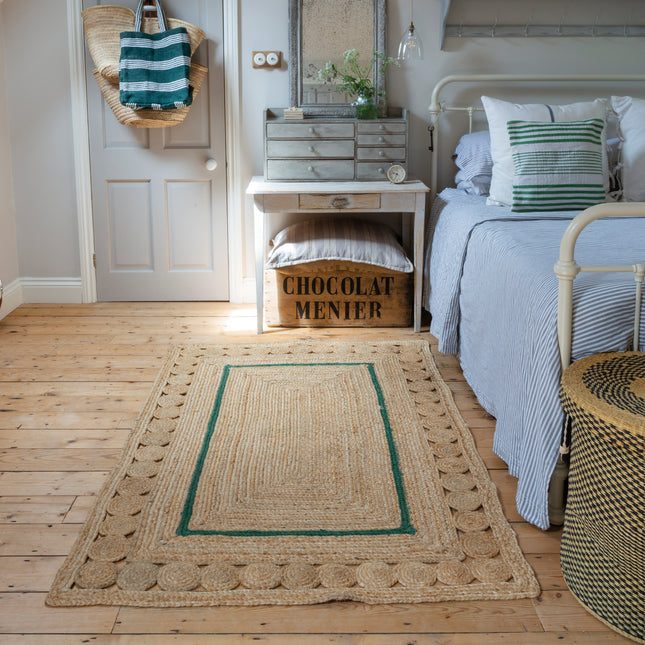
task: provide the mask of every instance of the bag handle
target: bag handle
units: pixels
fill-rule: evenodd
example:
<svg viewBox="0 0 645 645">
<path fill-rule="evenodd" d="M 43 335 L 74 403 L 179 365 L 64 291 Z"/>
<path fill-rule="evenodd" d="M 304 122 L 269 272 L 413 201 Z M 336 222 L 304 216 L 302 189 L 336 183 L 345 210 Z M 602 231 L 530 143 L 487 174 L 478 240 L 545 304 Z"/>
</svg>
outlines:
<svg viewBox="0 0 645 645">
<path fill-rule="evenodd" d="M 135 22 L 134 31 L 142 31 L 143 8 L 147 1 L 149 4 L 153 0 L 140 0 L 135 15 Z M 167 27 L 165 14 L 161 5 L 160 0 L 154 0 L 156 9 L 160 32 L 164 32 L 167 31 Z"/>
</svg>

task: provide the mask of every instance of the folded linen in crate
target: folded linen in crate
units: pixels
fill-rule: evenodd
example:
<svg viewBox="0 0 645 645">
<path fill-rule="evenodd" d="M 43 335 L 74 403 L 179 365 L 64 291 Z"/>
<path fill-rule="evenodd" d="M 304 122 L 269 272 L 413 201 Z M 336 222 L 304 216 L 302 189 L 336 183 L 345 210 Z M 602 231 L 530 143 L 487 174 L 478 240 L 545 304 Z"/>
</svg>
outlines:
<svg viewBox="0 0 645 645">
<path fill-rule="evenodd" d="M 386 225 L 352 218 L 323 218 L 302 221 L 287 227 L 278 233 L 271 241 L 271 248 L 265 265 L 267 269 L 276 269 L 324 260 L 346 261 L 373 265 L 395 271 L 413 273 L 414 267 L 398 240 L 393 230 Z"/>
</svg>

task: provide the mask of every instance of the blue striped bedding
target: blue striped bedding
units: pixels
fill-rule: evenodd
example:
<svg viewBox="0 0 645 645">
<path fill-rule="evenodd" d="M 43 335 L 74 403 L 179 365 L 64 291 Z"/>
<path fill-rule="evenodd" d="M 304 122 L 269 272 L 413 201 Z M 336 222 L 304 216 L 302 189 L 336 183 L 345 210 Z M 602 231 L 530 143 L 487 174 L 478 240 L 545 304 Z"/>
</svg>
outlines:
<svg viewBox="0 0 645 645">
<path fill-rule="evenodd" d="M 551 474 L 556 461 L 563 417 L 558 398 L 560 370 L 556 331 L 557 279 L 552 269 L 558 256 L 561 236 L 575 212 L 516 214 L 506 208 L 485 206 L 485 198 L 446 188 L 436 199 L 431 213 L 425 268 L 424 306 L 432 313 L 431 333 L 439 339 L 439 351 L 458 354 L 464 374 L 483 407 L 497 419 L 493 449 L 508 465 L 510 474 L 518 478 L 517 509 L 526 520 L 542 528 L 548 528 L 547 492 Z M 601 351 L 631 349 L 635 290 L 632 274 L 579 274 L 574 283 L 574 315 L 573 360 Z M 629 264 L 645 261 L 645 217 L 595 221 L 583 231 L 575 248 L 578 264 Z M 641 349 L 645 351 L 645 315 L 641 321 Z"/>
</svg>

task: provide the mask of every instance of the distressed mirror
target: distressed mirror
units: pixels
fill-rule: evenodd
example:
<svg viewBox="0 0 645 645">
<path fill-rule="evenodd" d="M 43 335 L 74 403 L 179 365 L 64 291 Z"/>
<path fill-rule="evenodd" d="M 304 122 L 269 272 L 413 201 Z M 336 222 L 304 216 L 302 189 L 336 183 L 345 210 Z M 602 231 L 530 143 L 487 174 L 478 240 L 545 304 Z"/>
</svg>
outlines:
<svg viewBox="0 0 645 645">
<path fill-rule="evenodd" d="M 290 33 L 290 106 L 301 107 L 307 115 L 329 115 L 348 116 L 353 114 L 351 103 L 355 98 L 335 91 L 332 82 L 319 82 L 318 72 L 329 61 L 342 66 L 344 50 L 353 49 L 360 51 L 360 61 L 364 64 L 368 63 L 373 51 L 386 52 L 386 0 L 290 0 L 289 9 Z M 385 78 L 378 75 L 379 70 L 375 64 L 373 79 L 377 92 L 385 91 Z"/>
</svg>

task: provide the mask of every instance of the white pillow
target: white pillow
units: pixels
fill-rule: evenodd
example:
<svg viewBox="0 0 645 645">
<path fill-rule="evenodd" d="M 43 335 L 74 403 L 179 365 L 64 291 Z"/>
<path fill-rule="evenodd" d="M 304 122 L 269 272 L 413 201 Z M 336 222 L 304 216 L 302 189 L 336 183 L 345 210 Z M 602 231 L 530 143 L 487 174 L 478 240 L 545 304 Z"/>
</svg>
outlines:
<svg viewBox="0 0 645 645">
<path fill-rule="evenodd" d="M 407 257 L 393 230 L 386 225 L 349 218 L 330 218 L 300 221 L 280 231 L 272 240 L 272 247 L 268 255 L 266 268 L 273 269 L 322 260 L 340 260 L 370 264 L 397 271 L 411 273 L 415 268 Z"/>
<path fill-rule="evenodd" d="M 618 132 L 621 142 L 620 157 L 622 180 L 622 200 L 627 201 L 645 201 L 645 101 L 629 97 L 618 97 L 612 96 L 611 101 L 612 107 L 618 117 Z"/>
<path fill-rule="evenodd" d="M 493 168 L 490 192 L 487 203 L 491 205 L 501 205 L 508 206 L 512 204 L 512 196 L 514 168 L 507 127 L 508 121 L 513 120 L 548 122 L 560 122 L 579 121 L 594 118 L 601 118 L 605 123 L 606 99 L 564 105 L 530 104 L 516 104 L 485 96 L 481 97 L 488 121 L 491 141 L 491 154 L 493 162 Z M 606 192 L 609 187 L 609 177 L 606 152 L 603 153 L 603 184 Z M 603 129 L 603 152 L 605 146 L 606 134 Z"/>
</svg>

